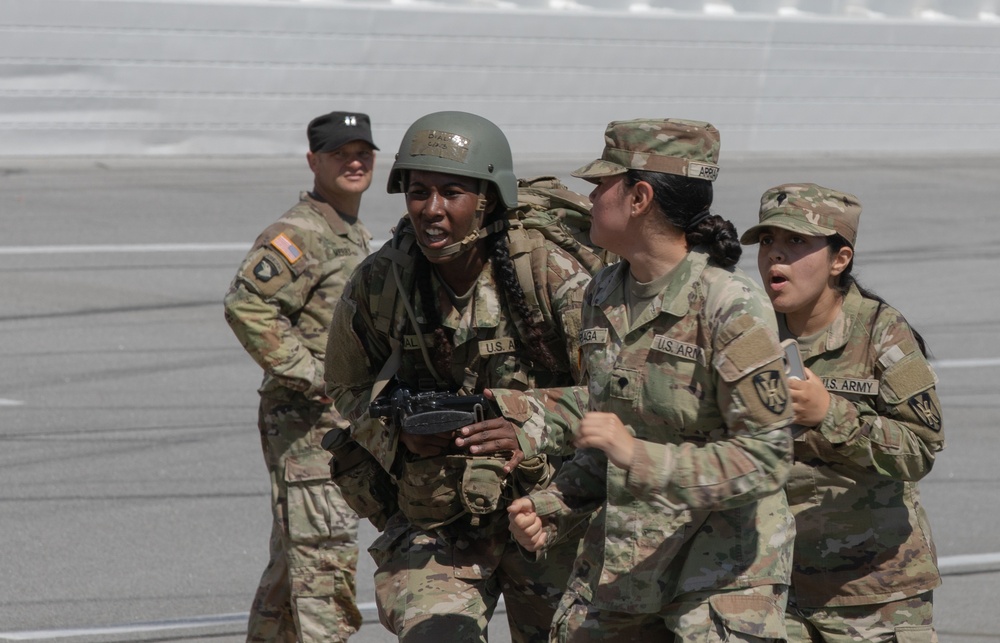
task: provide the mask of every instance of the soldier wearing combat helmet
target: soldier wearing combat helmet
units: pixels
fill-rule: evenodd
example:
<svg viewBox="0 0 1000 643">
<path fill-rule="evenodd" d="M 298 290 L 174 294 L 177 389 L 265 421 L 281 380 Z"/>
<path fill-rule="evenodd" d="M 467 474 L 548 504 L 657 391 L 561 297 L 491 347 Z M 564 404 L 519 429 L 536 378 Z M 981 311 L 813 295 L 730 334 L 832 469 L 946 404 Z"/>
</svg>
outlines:
<svg viewBox="0 0 1000 643">
<path fill-rule="evenodd" d="M 405 133 L 389 177 L 388 192 L 405 194 L 407 212 L 390 242 L 358 268 L 337 307 L 331 328 L 326 374 L 328 390 L 340 411 L 352 421 L 351 438 L 364 452 L 344 448 L 342 434 L 330 441 L 353 467 L 334 465 L 334 477 L 383 533 L 369 549 L 378 565 L 374 582 L 382 623 L 402 641 L 485 642 L 488 621 L 503 594 L 513 642 L 547 641 L 550 623 L 578 545 L 572 536 L 545 561 L 529 562 L 510 541 L 505 509 L 512 498 L 544 486 L 556 466 L 550 456 L 569 455 L 566 438 L 540 422 L 527 422 L 532 399 L 520 392 L 532 388 L 576 383 L 580 300 L 590 275 L 573 257 L 518 221 L 516 182 L 507 138 L 495 124 L 475 114 L 441 111 L 416 120 Z M 486 419 L 439 432 L 415 432 L 394 413 L 384 421 L 371 414 L 371 401 L 408 395 L 446 393 L 458 398 L 483 394 L 489 389 L 505 402 L 487 402 Z"/>
<path fill-rule="evenodd" d="M 584 390 L 558 397 L 564 418 L 582 417 L 575 429 L 576 456 L 564 465 L 548 487 L 515 501 L 509 509 L 512 532 L 523 547 L 540 552 L 559 542 L 564 526 L 597 507 L 553 628 L 553 641 L 771 641 L 784 639 L 783 613 L 791 560 L 793 521 L 781 490 L 789 469 L 791 412 L 773 315 L 759 286 L 735 267 L 741 253 L 733 224 L 711 213 L 712 183 L 718 175 L 719 132 L 709 123 L 677 119 L 642 119 L 609 123 L 603 156 L 573 174 L 594 183 L 591 236 L 594 242 L 621 257 L 621 262 L 599 271 L 585 293 L 581 335 Z"/>
<path fill-rule="evenodd" d="M 936 392 L 936 377 L 926 358 L 924 342 L 897 310 L 857 283 L 852 274 L 861 208 L 856 196 L 812 183 L 791 183 L 770 188 L 760 198 L 759 223 L 744 232 L 741 242 L 758 245 L 758 267 L 767 293 L 774 305 L 781 337 L 797 341 L 805 366 L 805 378 L 789 382 L 797 429 L 794 446 L 795 462 L 785 490 L 796 521 L 794 564 L 786 619 L 789 641 L 937 641 L 932 622 L 932 590 L 941 583 L 926 512 L 919 500 L 917 481 L 929 473 L 944 441 L 941 407 Z"/>
</svg>

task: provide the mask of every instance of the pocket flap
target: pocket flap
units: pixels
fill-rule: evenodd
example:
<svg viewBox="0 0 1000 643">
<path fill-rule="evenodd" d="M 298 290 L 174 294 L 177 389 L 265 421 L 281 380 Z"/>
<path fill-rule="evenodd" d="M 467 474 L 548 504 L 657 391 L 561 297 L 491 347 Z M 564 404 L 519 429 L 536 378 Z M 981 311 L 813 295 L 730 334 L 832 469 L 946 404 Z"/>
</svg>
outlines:
<svg viewBox="0 0 1000 643">
<path fill-rule="evenodd" d="M 327 452 L 286 457 L 285 464 L 284 480 L 289 483 L 317 481 L 332 481 L 330 465 L 331 457 Z"/>
</svg>

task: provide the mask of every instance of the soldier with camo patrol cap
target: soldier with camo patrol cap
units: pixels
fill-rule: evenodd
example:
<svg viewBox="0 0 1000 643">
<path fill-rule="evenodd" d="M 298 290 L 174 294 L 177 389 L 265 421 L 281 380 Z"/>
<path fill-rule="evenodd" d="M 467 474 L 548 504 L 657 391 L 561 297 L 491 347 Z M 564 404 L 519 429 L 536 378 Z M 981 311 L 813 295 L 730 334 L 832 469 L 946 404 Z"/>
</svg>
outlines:
<svg viewBox="0 0 1000 643">
<path fill-rule="evenodd" d="M 338 410 L 352 421 L 351 438 L 362 448 L 348 452 L 343 432 L 336 432 L 333 472 L 349 500 L 384 533 L 368 549 L 377 563 L 375 586 L 381 623 L 403 642 L 485 643 L 489 620 L 503 594 L 512 642 L 546 642 L 553 613 L 567 581 L 582 527 L 543 562 L 528 561 L 510 539 L 505 509 L 511 498 L 544 486 L 554 467 L 547 455 L 570 455 L 563 435 L 545 435 L 546 426 L 521 427 L 517 412 L 444 432 L 424 434 L 405 431 L 399 423 L 386 424 L 370 412 L 370 402 L 385 393 L 449 393 L 457 397 L 501 389 L 513 405 L 531 387 L 568 386 L 578 381 L 579 302 L 591 275 L 575 258 L 532 229 L 521 227 L 511 153 L 505 134 L 493 123 L 475 114 L 451 111 L 423 115 L 407 129 L 390 173 L 388 192 L 404 194 L 407 212 L 392 240 L 358 267 L 335 310 L 325 377 Z"/>
<path fill-rule="evenodd" d="M 362 625 L 355 599 L 355 577 L 357 562 L 357 518 L 329 477 L 329 455 L 321 446 L 322 437 L 332 428 L 348 426 L 325 393 L 324 368 L 328 329 L 334 306 L 355 266 L 368 254 L 371 235 L 358 218 L 362 196 L 371 184 L 376 150 L 367 114 L 337 111 L 314 118 L 307 127 L 309 150 L 306 157 L 314 176 L 313 190 L 301 193 L 299 202 L 258 236 L 225 297 L 225 318 L 240 342 L 265 373 L 260 393 L 259 427 L 265 463 L 270 476 L 273 519 L 269 558 L 250 611 L 247 642 L 343 642 Z"/>
<path fill-rule="evenodd" d="M 795 183 L 772 187 L 760 198 L 759 223 L 742 234 L 742 244 L 758 244 L 758 268 L 777 315 L 780 336 L 797 340 L 805 367 L 806 379 L 789 382 L 797 429 L 794 445 L 795 462 L 785 490 L 798 527 L 786 624 L 790 642 L 900 641 L 929 642 L 938 640 L 932 624 L 932 590 L 941 583 L 927 517 L 919 498 L 917 481 L 929 473 L 944 440 L 940 403 L 935 391 L 936 377 L 928 363 L 923 340 L 896 309 L 857 283 L 852 272 L 861 206 L 856 196 L 811 183 Z"/>
<path fill-rule="evenodd" d="M 549 422 L 579 414 L 575 457 L 564 465 L 548 488 L 514 502 L 509 509 L 512 532 L 525 549 L 541 552 L 559 540 L 564 525 L 599 507 L 584 538 L 572 579 L 553 625 L 553 641 L 623 641 L 758 642 L 783 640 L 785 599 L 790 572 L 794 523 L 781 490 L 791 464 L 790 407 L 773 313 L 760 287 L 735 267 L 741 252 L 733 224 L 710 212 L 720 144 L 719 132 L 709 123 L 676 119 L 642 119 L 609 123 L 603 156 L 573 174 L 598 185 L 592 192 L 592 241 L 622 258 L 596 275 L 584 295 L 581 337 L 585 390 L 549 403 Z M 587 402 L 581 409 L 571 409 L 575 398 Z"/>
</svg>

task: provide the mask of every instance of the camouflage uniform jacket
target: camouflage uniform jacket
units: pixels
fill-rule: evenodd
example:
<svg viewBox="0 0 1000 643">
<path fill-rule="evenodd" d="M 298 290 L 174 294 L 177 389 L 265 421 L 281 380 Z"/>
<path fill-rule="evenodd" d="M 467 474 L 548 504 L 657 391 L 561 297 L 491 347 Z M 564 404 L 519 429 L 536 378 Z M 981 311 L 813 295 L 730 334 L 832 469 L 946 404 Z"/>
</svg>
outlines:
<svg viewBox="0 0 1000 643">
<path fill-rule="evenodd" d="M 265 371 L 260 395 L 279 399 L 291 399 L 299 394 L 315 399 L 324 396 L 324 362 L 328 331 L 334 307 L 352 271 L 368 253 L 371 235 L 360 221 L 350 223 L 327 204 L 302 193 L 299 203 L 261 233 L 240 268 L 225 297 L 225 317 L 246 351 Z"/>
<path fill-rule="evenodd" d="M 707 256 L 697 247 L 676 267 L 673 280 L 630 326 L 626 309 L 625 279 L 629 266 L 624 263 L 603 269 L 587 289 L 583 310 L 581 338 L 590 409 L 616 413 L 638 440 L 629 472 L 612 465 L 601 450 L 580 450 L 562 468 L 549 488 L 531 495 L 539 516 L 553 516 L 547 523 L 551 544 L 565 525 L 603 504 L 590 526 L 575 569 L 573 587 L 600 609 L 653 614 L 683 593 L 789 583 L 794 522 L 781 491 L 791 463 L 790 408 L 773 314 L 760 288 L 743 273 L 709 264 Z M 571 404 L 574 396 L 566 395 L 551 404 Z"/>
<path fill-rule="evenodd" d="M 826 330 L 800 346 L 805 365 L 824 381 L 831 396 L 829 411 L 819 426 L 799 434 L 795 441 L 795 463 L 786 488 L 789 503 L 797 519 L 793 580 L 796 603 L 801 606 L 853 605 L 889 602 L 929 591 L 940 584 L 933 541 L 916 482 L 930 471 L 937 451 L 944 447 L 940 406 L 935 390 L 936 378 L 903 317 L 893 308 L 862 296 L 855 286 L 850 289 L 837 318 Z"/>
<path fill-rule="evenodd" d="M 533 361 L 522 341 L 506 296 L 501 295 L 488 264 L 479 276 L 466 310 L 456 310 L 446 290 L 432 277 L 432 290 L 445 327 L 453 337 L 452 372 L 439 374 L 451 390 L 477 394 L 485 388 L 511 389 L 512 394 L 536 386 L 568 386 L 578 381 L 577 360 L 580 305 L 590 275 L 575 258 L 546 240 L 532 254 L 531 272 L 537 301 L 545 303 L 554 332 L 549 347 L 554 356 L 565 363 L 565 368 L 554 372 Z M 392 474 L 399 444 L 398 436 L 378 419 L 369 417 L 368 406 L 377 377 L 392 353 L 395 341 L 403 345 L 401 363 L 394 376 L 415 391 L 438 389 L 424 361 L 393 275 L 393 264 L 396 260 L 404 286 L 402 295 L 408 297 L 421 325 L 425 325 L 420 292 L 404 284 L 414 284 L 413 267 L 419 248 L 412 243 L 405 254 L 390 242 L 369 258 L 357 269 L 337 306 L 332 324 L 326 368 L 327 389 L 340 413 L 352 422 L 352 436 Z M 539 453 L 531 447 L 537 440 L 519 434 L 527 458 Z M 384 318 L 377 312 L 385 305 L 387 288 L 394 292 L 389 315 Z M 428 350 L 433 346 L 433 329 L 421 328 Z M 565 451 L 567 443 L 559 438 L 551 452 Z M 529 236 L 542 239 L 538 230 L 527 230 Z"/>
</svg>

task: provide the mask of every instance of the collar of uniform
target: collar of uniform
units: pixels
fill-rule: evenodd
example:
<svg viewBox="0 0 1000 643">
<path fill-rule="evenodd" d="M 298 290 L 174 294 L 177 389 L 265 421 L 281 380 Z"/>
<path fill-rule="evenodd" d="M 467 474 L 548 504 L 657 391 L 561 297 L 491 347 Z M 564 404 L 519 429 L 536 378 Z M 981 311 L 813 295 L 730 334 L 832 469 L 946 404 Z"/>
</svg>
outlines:
<svg viewBox="0 0 1000 643">
<path fill-rule="evenodd" d="M 300 200 L 309 203 L 312 208 L 319 213 L 328 224 L 333 232 L 339 236 L 348 236 L 352 226 L 338 211 L 329 204 L 324 201 L 319 200 L 311 196 L 309 192 L 304 191 L 300 193 Z"/>
<path fill-rule="evenodd" d="M 684 317 L 690 309 L 690 295 L 706 266 L 708 261 L 708 256 L 703 247 L 694 247 L 673 270 L 674 277 L 662 293 L 661 311 L 679 317 Z"/>
<path fill-rule="evenodd" d="M 825 332 L 820 332 L 815 342 L 811 342 L 812 346 L 801 346 L 807 357 L 817 350 L 832 351 L 839 349 L 846 345 L 852 334 L 853 326 L 858 323 L 863 323 L 859 319 L 863 298 L 856 286 L 852 283 L 845 297 L 836 317 L 827 328 Z M 783 315 L 780 323 L 784 324 Z M 801 338 L 797 338 L 801 343 Z"/>
<path fill-rule="evenodd" d="M 632 328 L 636 328 L 647 320 L 654 319 L 663 312 L 677 317 L 684 317 L 690 309 L 690 293 L 707 265 L 708 257 L 703 248 L 695 247 L 673 269 L 674 277 L 657 298 Z M 626 278 L 629 268 L 628 262 L 623 260 L 617 263 L 612 274 L 598 284 L 593 303 L 601 308 L 619 336 L 623 337 L 630 331 L 623 326 L 625 316 L 609 314 L 609 309 L 618 306 L 624 306 L 626 302 Z"/>
<path fill-rule="evenodd" d="M 477 337 L 476 329 L 483 328 L 495 328 L 500 325 L 501 317 L 499 294 L 488 263 L 481 272 L 473 289 L 472 297 L 468 306 L 462 311 L 458 310 L 452 306 L 442 316 L 442 325 L 454 331 L 454 342 L 456 346 Z M 435 273 L 434 280 L 434 288 L 436 296 L 443 287 Z M 450 297 L 445 293 L 443 298 L 439 296 L 439 301 L 445 299 L 450 302 Z"/>
<path fill-rule="evenodd" d="M 844 298 L 841 308 L 836 318 L 830 325 L 827 333 L 826 350 L 835 350 L 845 346 L 852 334 L 852 328 L 854 324 L 861 323 L 859 319 L 863 298 L 856 286 L 852 283 Z"/>
</svg>

